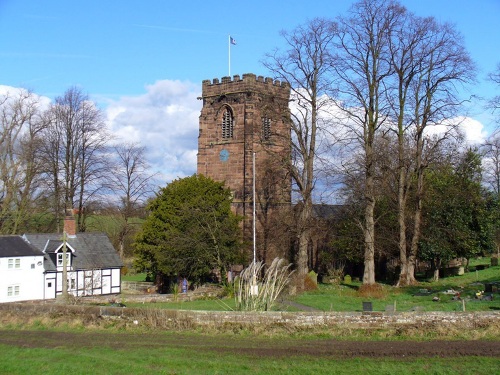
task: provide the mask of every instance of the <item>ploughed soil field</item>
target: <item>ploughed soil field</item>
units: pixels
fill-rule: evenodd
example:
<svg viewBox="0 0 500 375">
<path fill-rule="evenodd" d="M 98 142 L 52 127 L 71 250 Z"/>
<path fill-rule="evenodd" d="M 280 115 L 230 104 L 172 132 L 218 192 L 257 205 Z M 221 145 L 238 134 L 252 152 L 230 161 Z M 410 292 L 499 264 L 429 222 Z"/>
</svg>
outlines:
<svg viewBox="0 0 500 375">
<path fill-rule="evenodd" d="M 265 338 L 210 335 L 199 335 L 176 333 L 157 334 L 153 333 L 137 333 L 81 332 L 33 331 L 25 330 L 0 330 L 0 344 L 26 348 L 54 348 L 63 346 L 69 349 L 107 347 L 119 350 L 133 350 L 134 348 L 153 349 L 174 347 L 188 350 L 261 357 L 276 358 L 295 356 L 317 356 L 341 358 L 365 357 L 374 358 L 398 358 L 437 357 L 446 358 L 466 356 L 483 356 L 500 358 L 500 341 L 353 341 L 326 339 Z"/>
</svg>

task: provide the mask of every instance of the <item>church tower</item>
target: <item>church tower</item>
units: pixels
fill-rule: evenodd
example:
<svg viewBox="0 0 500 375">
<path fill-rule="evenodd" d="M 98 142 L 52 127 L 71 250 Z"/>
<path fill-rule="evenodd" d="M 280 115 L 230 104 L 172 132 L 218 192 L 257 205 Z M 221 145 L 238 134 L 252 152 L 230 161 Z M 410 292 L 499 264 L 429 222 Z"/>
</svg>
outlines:
<svg viewBox="0 0 500 375">
<path fill-rule="evenodd" d="M 199 123 L 197 173 L 225 183 L 233 193 L 233 211 L 245 218 L 243 228 L 246 240 L 252 232 L 253 200 L 253 184 L 255 175 L 256 209 L 258 216 L 262 211 L 282 206 L 289 206 L 291 199 L 291 182 L 286 169 L 291 157 L 289 121 L 290 120 L 289 107 L 290 87 L 285 83 L 268 78 L 257 77 L 253 74 L 244 74 L 241 79 L 239 75 L 212 80 L 204 80 L 202 84 L 202 97 L 203 103 Z M 255 156 L 255 172 L 252 165 Z"/>
</svg>

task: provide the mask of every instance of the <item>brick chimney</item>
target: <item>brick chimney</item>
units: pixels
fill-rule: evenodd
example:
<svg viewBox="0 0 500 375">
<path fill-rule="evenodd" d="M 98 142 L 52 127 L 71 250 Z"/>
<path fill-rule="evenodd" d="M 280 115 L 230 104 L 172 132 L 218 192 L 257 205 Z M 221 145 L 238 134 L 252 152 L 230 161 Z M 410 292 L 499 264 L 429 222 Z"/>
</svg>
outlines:
<svg viewBox="0 0 500 375">
<path fill-rule="evenodd" d="M 75 237 L 76 235 L 76 224 L 75 219 L 73 213 L 74 209 L 68 209 L 67 208 L 66 213 L 64 220 L 64 231 L 68 237 Z"/>
</svg>

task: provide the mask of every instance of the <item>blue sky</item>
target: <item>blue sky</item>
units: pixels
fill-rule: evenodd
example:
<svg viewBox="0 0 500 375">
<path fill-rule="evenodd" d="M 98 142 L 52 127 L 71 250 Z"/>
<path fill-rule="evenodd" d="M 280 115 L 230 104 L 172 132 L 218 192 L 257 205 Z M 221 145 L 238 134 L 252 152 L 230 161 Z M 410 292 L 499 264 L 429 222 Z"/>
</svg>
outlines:
<svg viewBox="0 0 500 375">
<path fill-rule="evenodd" d="M 253 73 L 266 76 L 266 71 L 260 62 L 266 53 L 283 44 L 279 30 L 290 30 L 314 17 L 333 17 L 345 13 L 354 0 L 309 1 L 256 1 L 244 3 L 232 1 L 188 1 L 146 0 L 142 1 L 88 0 L 84 1 L 36 0 L 0 0 L 0 85 L 29 88 L 39 95 L 53 99 L 72 86 L 77 85 L 106 112 L 110 128 L 125 140 L 139 141 L 149 148 L 152 164 L 164 173 L 166 180 L 195 173 L 198 118 L 201 103 L 195 98 L 201 94 L 201 80 L 228 76 L 228 34 L 238 41 L 231 49 L 231 74 Z M 500 0 L 401 0 L 402 4 L 419 15 L 436 17 L 440 21 L 454 23 L 464 36 L 466 45 L 479 69 L 479 83 L 471 89 L 473 94 L 490 97 L 494 95 L 494 86 L 483 79 L 500 61 L 500 28 L 498 24 Z M 476 102 L 469 115 L 484 126 L 478 133 L 491 132 L 494 120 Z"/>
</svg>

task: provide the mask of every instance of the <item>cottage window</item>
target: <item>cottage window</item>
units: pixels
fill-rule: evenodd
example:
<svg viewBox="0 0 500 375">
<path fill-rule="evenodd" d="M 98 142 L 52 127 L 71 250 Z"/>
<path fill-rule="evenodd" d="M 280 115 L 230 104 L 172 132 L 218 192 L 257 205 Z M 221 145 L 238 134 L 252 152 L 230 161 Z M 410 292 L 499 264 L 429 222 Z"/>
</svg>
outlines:
<svg viewBox="0 0 500 375">
<path fill-rule="evenodd" d="M 14 285 L 16 286 L 8 286 L 8 290 L 7 295 L 11 297 L 12 296 L 18 296 L 20 293 L 20 289 L 19 285 Z"/>
<path fill-rule="evenodd" d="M 271 135 L 271 119 L 267 117 L 262 117 L 262 139 L 266 141 L 267 141 L 270 139 Z"/>
<path fill-rule="evenodd" d="M 233 116 L 229 108 L 226 108 L 223 114 L 222 123 L 222 138 L 224 139 L 228 139 L 233 138 L 233 133 L 234 121 Z"/>
<path fill-rule="evenodd" d="M 61 267 L 63 266 L 63 253 L 58 253 L 57 256 L 57 265 Z M 66 255 L 66 263 L 68 267 L 70 264 L 70 253 L 67 252 Z"/>
<path fill-rule="evenodd" d="M 20 268 L 20 258 L 9 258 L 8 261 L 8 268 L 11 269 L 15 268 L 18 269 Z"/>
</svg>

